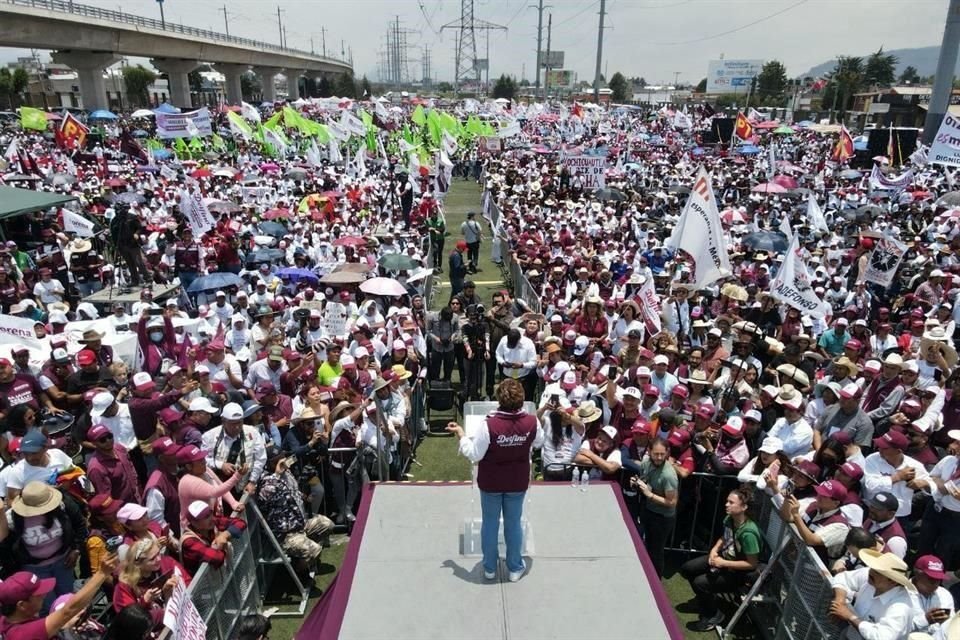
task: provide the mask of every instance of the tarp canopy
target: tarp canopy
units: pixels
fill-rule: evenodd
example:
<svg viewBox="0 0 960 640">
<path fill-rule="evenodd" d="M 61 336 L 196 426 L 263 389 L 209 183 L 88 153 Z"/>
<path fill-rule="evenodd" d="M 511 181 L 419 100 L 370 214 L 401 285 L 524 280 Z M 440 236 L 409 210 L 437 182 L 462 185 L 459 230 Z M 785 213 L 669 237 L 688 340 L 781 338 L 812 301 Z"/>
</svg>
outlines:
<svg viewBox="0 0 960 640">
<path fill-rule="evenodd" d="M 27 213 L 65 204 L 76 199 L 76 197 L 69 195 L 35 191 L 6 186 L 0 186 L 0 221 Z"/>
</svg>

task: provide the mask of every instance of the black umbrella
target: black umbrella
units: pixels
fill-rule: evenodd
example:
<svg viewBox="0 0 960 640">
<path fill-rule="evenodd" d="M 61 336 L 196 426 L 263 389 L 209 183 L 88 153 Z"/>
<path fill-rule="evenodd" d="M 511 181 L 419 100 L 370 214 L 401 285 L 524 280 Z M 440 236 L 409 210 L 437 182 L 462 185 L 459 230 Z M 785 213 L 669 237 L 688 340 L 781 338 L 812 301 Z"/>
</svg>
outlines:
<svg viewBox="0 0 960 640">
<path fill-rule="evenodd" d="M 789 243 L 786 237 L 783 233 L 771 231 L 760 231 L 751 233 L 745 236 L 742 241 L 743 245 L 757 251 L 764 251 L 778 253 L 786 252 L 788 248 Z"/>
<path fill-rule="evenodd" d="M 881 206 L 871 204 L 862 206 L 854 210 L 858 220 L 868 221 L 883 214 L 885 210 Z"/>
<path fill-rule="evenodd" d="M 628 199 L 626 195 L 620 190 L 612 188 L 604 188 L 602 189 L 597 189 L 593 194 L 597 199 L 607 201 L 616 201 L 620 202 Z"/>
<path fill-rule="evenodd" d="M 244 282 L 238 275 L 228 272 L 216 272 L 208 275 L 197 278 L 191 283 L 188 289 L 188 293 L 198 293 L 204 291 L 223 289 L 233 286 L 241 286 Z"/>
</svg>

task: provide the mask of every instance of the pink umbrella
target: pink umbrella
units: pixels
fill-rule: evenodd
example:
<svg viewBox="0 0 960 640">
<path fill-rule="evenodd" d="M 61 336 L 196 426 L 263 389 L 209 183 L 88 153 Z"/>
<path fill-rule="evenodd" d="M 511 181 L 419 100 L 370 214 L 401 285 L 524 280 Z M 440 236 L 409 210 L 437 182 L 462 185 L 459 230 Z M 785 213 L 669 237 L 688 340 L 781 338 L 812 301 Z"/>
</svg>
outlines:
<svg viewBox="0 0 960 640">
<path fill-rule="evenodd" d="M 777 175 L 771 181 L 787 189 L 795 189 L 798 185 L 796 179 L 790 176 L 784 175 Z"/>
<path fill-rule="evenodd" d="M 275 208 L 269 210 L 264 213 L 263 218 L 266 220 L 273 220 L 281 218 L 286 219 L 290 217 L 290 212 L 288 209 L 280 208 Z"/>
<path fill-rule="evenodd" d="M 747 214 L 735 208 L 729 208 L 721 212 L 721 220 L 725 225 L 743 224 L 749 222 Z"/>
<path fill-rule="evenodd" d="M 785 193 L 788 189 L 775 182 L 768 183 L 762 183 L 755 186 L 750 190 L 755 193 L 778 194 Z"/>
<path fill-rule="evenodd" d="M 366 241 L 363 237 L 355 236 L 345 236 L 336 239 L 331 243 L 335 246 L 348 246 L 357 247 L 366 245 Z"/>
<path fill-rule="evenodd" d="M 407 294 L 406 288 L 398 281 L 392 278 L 376 277 L 364 281 L 359 285 L 360 290 L 371 295 L 390 296 L 402 296 Z"/>
<path fill-rule="evenodd" d="M 274 172 L 279 171 L 280 167 L 275 163 L 265 163 L 260 165 L 260 169 L 263 171 Z"/>
</svg>

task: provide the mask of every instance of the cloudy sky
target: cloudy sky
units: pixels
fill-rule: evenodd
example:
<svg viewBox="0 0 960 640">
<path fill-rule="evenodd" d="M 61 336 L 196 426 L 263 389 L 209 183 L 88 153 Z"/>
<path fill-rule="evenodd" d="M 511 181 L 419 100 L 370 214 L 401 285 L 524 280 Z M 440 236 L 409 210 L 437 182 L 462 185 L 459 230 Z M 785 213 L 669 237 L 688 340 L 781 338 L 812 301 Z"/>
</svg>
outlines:
<svg viewBox="0 0 960 640">
<path fill-rule="evenodd" d="M 604 68 L 610 74 L 618 70 L 629 76 L 642 76 L 650 83 L 671 83 L 677 71 L 681 82 L 696 82 L 706 75 L 708 60 L 719 58 L 781 59 L 790 75 L 797 75 L 838 54 L 864 54 L 883 46 L 887 49 L 939 45 L 948 0 L 607 0 L 607 26 L 604 36 Z M 377 80 L 379 55 L 389 22 L 399 16 L 401 28 L 406 30 L 410 76 L 420 76 L 424 48 L 430 47 L 434 79 L 447 80 L 453 76 L 455 32 L 439 28 L 460 18 L 460 0 L 228 0 L 226 6 L 230 34 L 278 43 L 277 5 L 287 29 L 288 45 L 295 48 L 320 50 L 325 27 L 327 51 L 352 48 L 356 73 Z M 507 32 L 490 31 L 490 77 L 505 73 L 533 79 L 536 46 L 537 10 L 529 7 L 538 0 L 475 0 L 476 18 L 509 27 Z M 552 49 L 566 52 L 566 68 L 577 72 L 580 79 L 591 80 L 595 64 L 599 0 L 545 0 L 544 23 L 544 50 L 548 12 L 553 14 Z M 166 21 L 222 31 L 224 27 L 223 2 L 212 0 L 165 0 Z M 154 0 L 77 0 L 88 4 L 158 18 L 160 9 Z M 0 48 L 0 63 L 30 52 Z M 487 32 L 477 32 L 478 57 L 484 57 Z"/>
</svg>

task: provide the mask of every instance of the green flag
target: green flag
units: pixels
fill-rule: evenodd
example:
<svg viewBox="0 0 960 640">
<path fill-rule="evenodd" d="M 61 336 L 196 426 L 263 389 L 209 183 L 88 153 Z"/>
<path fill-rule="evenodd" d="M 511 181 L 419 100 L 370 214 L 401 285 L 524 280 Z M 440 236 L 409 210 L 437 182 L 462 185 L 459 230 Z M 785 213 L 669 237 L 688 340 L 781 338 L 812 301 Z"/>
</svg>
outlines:
<svg viewBox="0 0 960 640">
<path fill-rule="evenodd" d="M 410 116 L 411 121 L 420 126 L 424 126 L 427 120 L 423 109 L 421 105 L 417 105 L 417 106 Z"/>
<path fill-rule="evenodd" d="M 441 126 L 443 130 L 453 135 L 458 135 L 460 127 L 459 122 L 452 116 L 446 112 L 440 111 L 439 116 Z"/>
<path fill-rule="evenodd" d="M 275 130 L 280 127 L 280 120 L 283 115 L 283 111 L 276 113 L 262 125 L 265 128 Z"/>
<path fill-rule="evenodd" d="M 203 152 L 204 146 L 203 141 L 199 137 L 195 137 L 190 140 L 188 147 L 192 152 L 201 153 Z"/>
<path fill-rule="evenodd" d="M 45 131 L 47 127 L 47 120 L 46 113 L 41 110 L 29 107 L 20 107 L 20 120 L 22 129 L 29 129 L 41 131 Z"/>
<path fill-rule="evenodd" d="M 190 153 L 186 144 L 182 138 L 176 138 L 174 144 L 174 149 L 178 159 L 190 158 Z"/>
<path fill-rule="evenodd" d="M 219 150 L 225 150 L 226 146 L 225 142 L 222 137 L 215 133 L 211 137 L 211 143 L 213 148 Z"/>
<path fill-rule="evenodd" d="M 238 114 L 233 112 L 227 112 L 227 117 L 230 128 L 234 136 L 239 135 L 245 139 L 253 138 L 254 132 L 251 126 Z"/>
<path fill-rule="evenodd" d="M 437 110 L 431 109 L 428 114 L 427 121 L 427 126 L 429 134 L 434 146 L 439 146 L 442 136 L 443 128 Z"/>
</svg>

